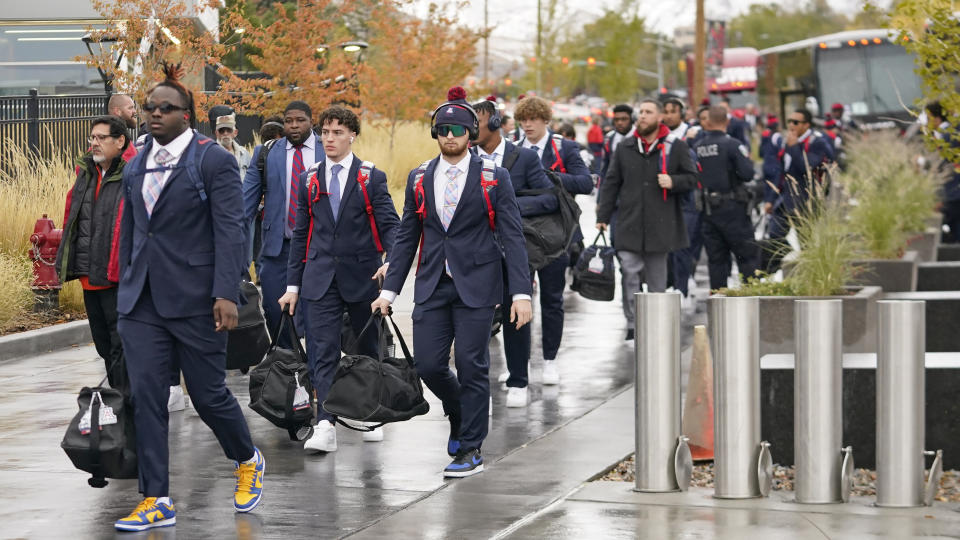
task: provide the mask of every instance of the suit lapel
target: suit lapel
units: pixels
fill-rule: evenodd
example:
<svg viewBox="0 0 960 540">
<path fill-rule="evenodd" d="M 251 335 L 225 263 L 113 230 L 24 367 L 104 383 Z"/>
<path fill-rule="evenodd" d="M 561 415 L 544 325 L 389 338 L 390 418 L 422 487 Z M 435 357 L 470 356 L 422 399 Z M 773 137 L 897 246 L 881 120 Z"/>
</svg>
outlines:
<svg viewBox="0 0 960 540">
<path fill-rule="evenodd" d="M 443 227 L 439 212 L 437 208 L 435 194 L 435 183 L 434 178 L 440 158 L 436 158 L 430 162 L 423 175 L 422 182 L 425 208 L 428 220 L 432 217 L 435 222 L 437 227 L 442 231 Z"/>
<path fill-rule="evenodd" d="M 320 195 L 315 202 L 309 203 L 313 206 L 315 214 L 317 212 L 323 215 L 328 222 L 333 226 L 335 225 L 329 199 L 329 195 Z M 329 188 L 327 184 L 325 163 L 320 163 L 315 173 L 316 174 L 318 187 L 314 193 L 321 192 L 325 192 L 329 193 Z M 314 174 L 310 174 L 307 178 L 308 184 L 308 198 L 310 193 L 309 186 L 312 183 Z"/>
<path fill-rule="evenodd" d="M 152 139 L 145 147 L 138 156 L 136 167 L 131 169 L 130 182 L 130 202 L 133 206 L 133 212 L 140 219 L 146 221 L 148 218 L 142 194 L 143 183 L 145 178 L 147 156 L 153 144 Z"/>
</svg>

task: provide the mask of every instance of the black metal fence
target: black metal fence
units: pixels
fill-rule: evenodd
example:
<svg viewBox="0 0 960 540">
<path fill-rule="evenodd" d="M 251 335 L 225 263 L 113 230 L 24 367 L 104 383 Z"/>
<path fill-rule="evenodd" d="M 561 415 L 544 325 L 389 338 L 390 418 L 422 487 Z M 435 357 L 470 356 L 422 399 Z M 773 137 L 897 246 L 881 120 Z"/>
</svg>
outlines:
<svg viewBox="0 0 960 540">
<path fill-rule="evenodd" d="M 36 90 L 31 90 L 28 96 L 0 96 L 0 144 L 10 144 L 32 150 L 38 157 L 49 158 L 58 152 L 66 152 L 69 156 L 83 151 L 86 147 L 90 128 L 90 120 L 106 113 L 109 96 L 104 94 L 88 95 L 39 95 Z"/>
</svg>

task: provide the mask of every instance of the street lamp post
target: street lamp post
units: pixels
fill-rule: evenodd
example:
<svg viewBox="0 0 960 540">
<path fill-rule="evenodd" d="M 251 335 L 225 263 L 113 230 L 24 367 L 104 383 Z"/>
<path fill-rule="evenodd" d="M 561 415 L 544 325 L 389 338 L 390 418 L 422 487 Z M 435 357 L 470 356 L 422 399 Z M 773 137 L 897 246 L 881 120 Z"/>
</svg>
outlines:
<svg viewBox="0 0 960 540">
<path fill-rule="evenodd" d="M 93 32 L 88 32 L 82 36 L 81 40 L 85 45 L 92 57 L 100 57 L 104 56 L 105 50 L 105 44 L 107 44 L 107 50 L 109 50 L 109 44 L 118 43 L 119 39 L 116 35 L 110 34 L 103 34 L 96 37 Z M 106 73 L 100 66 L 99 61 L 96 68 L 103 81 L 105 94 L 109 95 L 113 93 L 113 75 Z M 114 68 L 114 70 L 118 69 L 122 61 L 124 52 L 123 48 L 120 48 Z M 92 45 L 97 43 L 99 50 L 99 54 L 94 53 Z"/>
<path fill-rule="evenodd" d="M 241 72 L 245 71 L 244 68 L 244 45 L 242 40 L 242 36 L 246 29 L 242 27 L 234 28 L 234 32 L 239 38 L 239 63 Z"/>
</svg>

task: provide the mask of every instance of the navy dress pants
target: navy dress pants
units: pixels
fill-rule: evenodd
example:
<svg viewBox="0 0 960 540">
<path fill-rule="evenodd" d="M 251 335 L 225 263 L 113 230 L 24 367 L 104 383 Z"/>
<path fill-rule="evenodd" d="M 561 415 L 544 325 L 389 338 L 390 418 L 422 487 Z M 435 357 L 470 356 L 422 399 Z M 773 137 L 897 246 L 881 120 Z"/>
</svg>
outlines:
<svg viewBox="0 0 960 540">
<path fill-rule="evenodd" d="M 732 253 L 736 259 L 739 271 L 744 280 L 748 277 L 753 277 L 760 264 L 758 247 L 754 240 L 753 228 L 744 203 L 728 201 L 713 210 L 710 215 L 704 217 L 703 230 L 704 244 L 707 251 L 711 290 L 716 290 L 727 286 L 727 279 L 730 274 L 730 254 Z"/>
<path fill-rule="evenodd" d="M 518 330 L 514 323 L 509 322 L 513 296 L 509 294 L 509 288 L 505 286 L 502 307 L 503 321 L 501 326 L 506 360 L 509 376 L 506 385 L 510 387 L 525 388 L 528 384 L 528 367 L 531 348 L 531 324 L 526 324 Z"/>
<path fill-rule="evenodd" d="M 415 306 L 412 316 L 414 352 L 417 371 L 424 383 L 441 400 L 445 414 L 455 414 L 459 411 L 461 416 L 460 439 L 462 449 L 479 449 L 488 432 L 489 382 L 489 352 L 490 330 L 494 315 L 494 306 L 475 308 L 468 306 L 462 302 L 451 279 L 444 275 L 428 300 Z M 450 349 L 455 339 L 456 343 L 454 358 L 457 374 L 453 374 L 449 367 Z"/>
<path fill-rule="evenodd" d="M 370 305 L 374 298 L 362 302 L 348 303 L 342 298 L 335 278 L 324 295 L 320 300 L 303 300 L 298 310 L 302 311 L 305 328 L 306 348 L 311 380 L 316 392 L 318 407 L 318 421 L 326 420 L 334 423 L 335 417 L 322 409 L 322 404 L 328 395 L 341 354 L 341 333 L 344 309 L 348 310 L 355 334 L 358 335 L 371 315 Z M 377 351 L 377 329 L 372 325 L 361 337 L 358 345 L 360 354 L 376 357 Z"/>
<path fill-rule="evenodd" d="M 260 278 L 264 312 L 268 329 L 272 339 L 279 340 L 279 347 L 290 349 L 296 349 L 291 341 L 286 331 L 279 336 L 276 335 L 282 312 L 278 302 L 279 298 L 286 292 L 287 283 L 286 276 L 289 255 L 290 241 L 285 239 L 280 253 L 275 257 L 262 256 L 261 266 L 262 270 Z M 294 319 L 298 336 L 303 336 L 303 317 L 299 310 L 295 310 Z"/>
<path fill-rule="evenodd" d="M 543 356 L 545 360 L 555 360 L 562 340 L 564 321 L 563 293 L 566 286 L 566 269 L 568 265 L 569 255 L 565 254 L 537 271 L 539 278 L 539 299 L 541 310 L 542 344 Z M 508 319 L 509 312 L 505 311 L 505 315 Z"/>
<path fill-rule="evenodd" d="M 254 447 L 240 405 L 225 384 L 226 332 L 215 332 L 212 312 L 202 316 L 166 319 L 157 313 L 147 285 L 133 310 L 127 315 L 120 314 L 118 329 L 124 348 L 134 410 L 140 490 L 145 497 L 169 497 L 168 403 L 172 358 L 177 358 L 195 409 L 203 421 L 214 433 L 227 458 L 236 461 L 248 460 L 254 456 Z"/>
</svg>

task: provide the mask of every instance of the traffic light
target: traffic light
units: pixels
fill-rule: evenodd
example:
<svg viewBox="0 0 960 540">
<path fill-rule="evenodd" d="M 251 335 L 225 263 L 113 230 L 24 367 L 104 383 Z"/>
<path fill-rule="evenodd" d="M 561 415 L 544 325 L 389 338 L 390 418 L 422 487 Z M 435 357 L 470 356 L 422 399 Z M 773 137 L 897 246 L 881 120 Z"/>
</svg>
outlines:
<svg viewBox="0 0 960 540">
<path fill-rule="evenodd" d="M 564 56 L 561 60 L 562 64 L 567 65 L 569 64 L 569 58 Z"/>
<path fill-rule="evenodd" d="M 510 86 L 512 85 L 512 79 L 508 78 L 507 77 L 504 81 L 504 84 L 509 87 Z"/>
<path fill-rule="evenodd" d="M 596 59 L 593 57 L 589 57 L 588 56 L 587 61 L 588 66 L 592 67 L 596 65 Z"/>
</svg>

